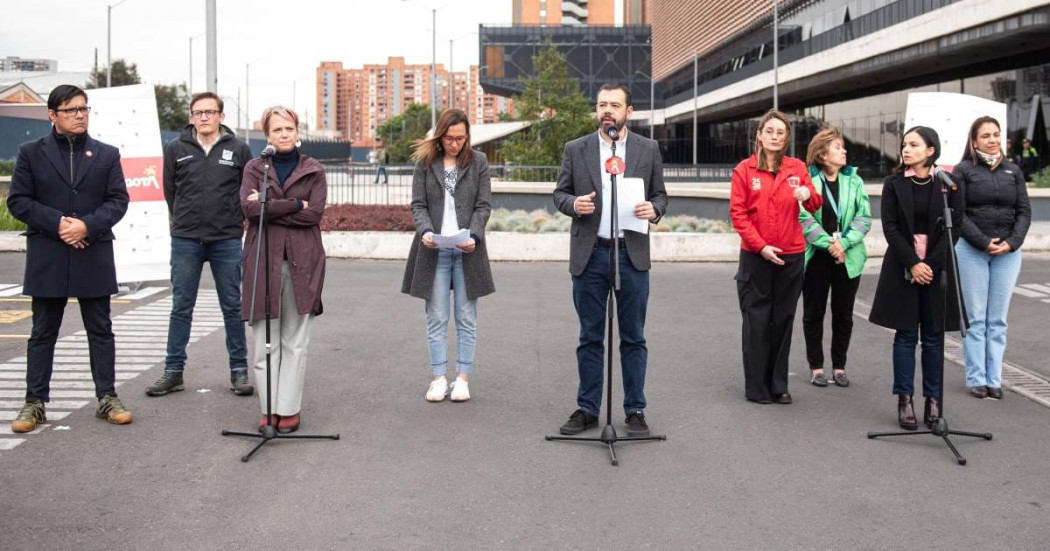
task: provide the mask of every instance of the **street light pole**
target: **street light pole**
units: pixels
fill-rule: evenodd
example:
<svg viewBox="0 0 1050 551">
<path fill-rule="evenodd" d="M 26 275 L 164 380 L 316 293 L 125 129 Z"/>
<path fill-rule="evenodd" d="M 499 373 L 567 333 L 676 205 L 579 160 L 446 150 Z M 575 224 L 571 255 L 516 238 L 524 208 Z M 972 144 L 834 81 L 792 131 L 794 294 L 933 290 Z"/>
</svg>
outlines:
<svg viewBox="0 0 1050 551">
<path fill-rule="evenodd" d="M 188 90 L 191 95 L 193 92 L 193 38 L 192 35 L 189 39 L 189 67 Z"/>
<path fill-rule="evenodd" d="M 773 4 L 773 81 L 773 109 L 778 110 L 778 0 L 772 0 Z"/>
<path fill-rule="evenodd" d="M 449 109 L 454 108 L 454 98 L 453 94 L 454 90 L 453 56 L 453 39 L 449 39 L 449 49 L 450 53 L 448 73 L 449 73 Z"/>
<path fill-rule="evenodd" d="M 121 0 L 115 4 L 107 5 L 107 79 L 106 86 L 107 88 L 111 87 L 112 66 L 111 61 L 111 14 L 113 9 L 127 0 Z"/>
<path fill-rule="evenodd" d="M 217 33 L 216 8 L 216 0 L 206 0 L 206 51 L 207 59 L 206 88 L 208 92 L 217 93 Z"/>
</svg>

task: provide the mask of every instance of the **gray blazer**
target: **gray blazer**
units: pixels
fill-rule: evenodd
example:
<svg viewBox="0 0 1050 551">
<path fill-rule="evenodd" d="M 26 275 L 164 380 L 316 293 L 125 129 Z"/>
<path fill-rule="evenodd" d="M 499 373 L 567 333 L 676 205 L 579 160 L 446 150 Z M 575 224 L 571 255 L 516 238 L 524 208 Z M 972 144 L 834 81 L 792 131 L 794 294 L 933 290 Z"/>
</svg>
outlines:
<svg viewBox="0 0 1050 551">
<path fill-rule="evenodd" d="M 583 273 L 596 241 L 602 206 L 602 189 L 601 158 L 598 133 L 592 133 L 567 143 L 564 149 L 564 155 L 553 197 L 556 208 L 572 218 L 570 244 L 570 273 L 576 277 Z M 628 153 L 625 177 L 642 178 L 646 187 L 645 198 L 652 203 L 659 219 L 667 211 L 668 201 L 662 174 L 662 159 L 657 142 L 635 133 L 630 133 L 628 139 Z M 632 264 L 638 271 L 647 271 L 651 267 L 648 235 L 625 230 L 626 247 Z M 595 213 L 577 217 L 574 207 L 576 197 L 586 195 L 594 191 L 598 193 L 595 199 Z"/>
<path fill-rule="evenodd" d="M 488 259 L 485 235 L 485 229 L 491 210 L 491 185 L 488 162 L 484 153 L 474 150 L 471 162 L 466 169 L 459 172 L 456 187 L 453 195 L 459 228 L 467 228 L 477 241 L 475 252 L 463 254 L 463 266 L 468 298 L 472 300 L 493 293 L 495 289 Z M 443 160 L 438 157 L 430 167 L 425 167 L 422 162 L 416 164 L 413 176 L 413 193 L 411 207 L 416 233 L 411 246 L 402 284 L 402 292 L 419 298 L 428 299 L 431 293 L 438 261 L 438 250 L 425 247 L 420 240 L 425 231 L 439 232 L 442 224 L 445 198 Z"/>
</svg>

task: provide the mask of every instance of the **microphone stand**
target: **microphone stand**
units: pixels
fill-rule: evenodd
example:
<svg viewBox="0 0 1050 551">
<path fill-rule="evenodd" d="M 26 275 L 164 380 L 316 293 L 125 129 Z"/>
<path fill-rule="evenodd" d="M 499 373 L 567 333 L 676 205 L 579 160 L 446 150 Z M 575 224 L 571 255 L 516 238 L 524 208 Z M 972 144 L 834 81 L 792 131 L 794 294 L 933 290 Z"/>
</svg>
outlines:
<svg viewBox="0 0 1050 551">
<path fill-rule="evenodd" d="M 901 436 L 921 434 L 927 434 L 942 438 L 954 456 L 959 465 L 966 465 L 967 461 L 959 452 L 950 439 L 950 435 L 964 436 L 992 440 L 994 436 L 990 433 L 980 433 L 951 430 L 945 417 L 944 398 L 944 364 L 945 352 L 944 347 L 947 322 L 948 278 L 948 270 L 942 270 L 940 285 L 942 296 L 940 346 L 939 371 L 940 381 L 938 396 L 939 416 L 928 430 L 900 432 L 868 432 L 867 437 L 871 439 L 886 436 Z M 942 226 L 949 263 L 948 267 L 953 275 L 952 290 L 956 297 L 960 326 L 960 335 L 965 338 L 967 322 L 960 287 L 960 279 L 957 260 L 953 244 L 953 223 L 948 198 L 949 194 L 953 192 L 953 185 L 942 179 L 948 177 L 941 173 L 941 192 L 943 203 Z"/>
<path fill-rule="evenodd" d="M 666 435 L 636 436 L 618 437 L 612 421 L 613 338 L 615 294 L 620 289 L 619 252 L 619 235 L 616 174 L 610 172 L 611 206 L 610 214 L 611 226 L 611 237 L 613 244 L 609 249 L 610 258 L 609 279 L 611 283 L 607 300 L 607 318 L 606 359 L 607 363 L 606 384 L 606 421 L 599 438 L 572 436 L 548 435 L 544 438 L 548 441 L 574 441 L 601 442 L 607 446 L 610 456 L 611 464 L 615 467 L 619 464 L 615 449 L 615 443 L 625 441 L 649 441 L 666 440 Z M 612 139 L 612 156 L 616 158 L 616 139 Z"/>
<path fill-rule="evenodd" d="M 258 226 L 259 237 L 256 242 L 255 261 L 252 288 L 252 295 L 249 319 L 254 321 L 256 291 L 260 266 L 259 260 L 262 252 L 265 262 L 264 278 L 265 347 L 267 400 L 266 423 L 261 432 L 240 432 L 223 429 L 221 432 L 222 436 L 239 436 L 262 439 L 246 454 L 241 457 L 241 462 L 247 462 L 262 446 L 275 439 L 322 439 L 339 440 L 339 434 L 327 435 L 283 434 L 278 432 L 273 423 L 272 404 L 273 380 L 271 376 L 271 311 L 270 307 L 271 297 L 270 274 L 269 225 L 267 221 L 270 156 L 265 154 L 259 158 L 263 161 L 263 178 L 259 192 L 259 201 L 261 208 Z"/>
</svg>

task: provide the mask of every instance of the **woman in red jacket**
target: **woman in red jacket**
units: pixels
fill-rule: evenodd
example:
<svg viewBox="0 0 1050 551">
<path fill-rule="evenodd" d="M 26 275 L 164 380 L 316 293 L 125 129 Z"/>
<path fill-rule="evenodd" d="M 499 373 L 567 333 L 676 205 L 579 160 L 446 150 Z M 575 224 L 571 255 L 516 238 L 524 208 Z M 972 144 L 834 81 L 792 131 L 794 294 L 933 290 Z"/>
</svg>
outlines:
<svg viewBox="0 0 1050 551">
<path fill-rule="evenodd" d="M 738 271 L 735 277 L 743 321 L 742 342 L 746 398 L 752 402 L 790 404 L 793 400 L 788 392 L 788 362 L 794 317 L 803 282 L 805 242 L 799 219 L 800 204 L 811 213 L 821 209 L 822 197 L 814 190 L 805 162 L 784 155 L 791 138 L 789 121 L 783 113 L 772 109 L 760 119 L 754 148 L 755 154 L 738 164 L 733 171 L 730 202 L 730 220 L 742 239 Z"/>
</svg>

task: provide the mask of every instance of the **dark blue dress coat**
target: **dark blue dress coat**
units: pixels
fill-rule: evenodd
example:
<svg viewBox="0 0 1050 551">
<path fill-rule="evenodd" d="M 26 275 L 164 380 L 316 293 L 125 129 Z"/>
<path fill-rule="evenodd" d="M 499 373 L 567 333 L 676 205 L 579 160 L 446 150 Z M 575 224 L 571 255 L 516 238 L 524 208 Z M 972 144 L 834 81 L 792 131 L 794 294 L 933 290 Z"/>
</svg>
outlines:
<svg viewBox="0 0 1050 551">
<path fill-rule="evenodd" d="M 46 136 L 24 144 L 20 147 L 11 182 L 8 207 L 13 216 L 27 224 L 27 248 L 23 294 L 35 297 L 100 297 L 114 294 L 118 291 L 112 243 L 114 236 L 111 228 L 120 221 L 127 211 L 129 199 L 117 149 L 85 135 L 83 150 L 60 149 L 57 139 L 64 139 L 52 132 Z M 63 242 L 58 235 L 59 222 L 64 215 L 83 220 L 88 229 L 87 248 L 77 249 Z"/>
</svg>

